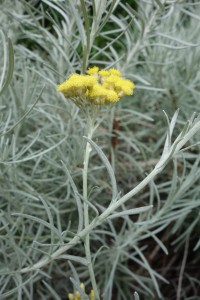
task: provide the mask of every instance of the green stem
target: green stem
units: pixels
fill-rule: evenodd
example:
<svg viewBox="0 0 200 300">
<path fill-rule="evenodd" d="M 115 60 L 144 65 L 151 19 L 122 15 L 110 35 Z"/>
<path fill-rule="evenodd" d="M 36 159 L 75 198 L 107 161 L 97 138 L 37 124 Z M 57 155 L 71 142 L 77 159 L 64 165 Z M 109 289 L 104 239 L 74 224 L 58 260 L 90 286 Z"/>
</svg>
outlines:
<svg viewBox="0 0 200 300">
<path fill-rule="evenodd" d="M 89 208 L 87 203 L 88 199 L 88 166 L 91 148 L 91 146 L 87 141 L 86 145 L 84 158 L 83 173 L 83 199 L 86 200 L 85 202 L 84 200 L 84 227 L 87 228 L 90 223 L 89 220 Z M 99 300 L 99 295 L 94 273 L 91 256 L 90 247 L 90 236 L 89 231 L 85 236 L 85 251 L 86 257 L 88 261 L 88 268 L 92 285 L 92 287 L 95 293 L 95 298 Z M 87 137 L 91 140 L 94 130 L 94 125 L 91 119 L 89 120 L 88 121 L 88 133 Z"/>
</svg>

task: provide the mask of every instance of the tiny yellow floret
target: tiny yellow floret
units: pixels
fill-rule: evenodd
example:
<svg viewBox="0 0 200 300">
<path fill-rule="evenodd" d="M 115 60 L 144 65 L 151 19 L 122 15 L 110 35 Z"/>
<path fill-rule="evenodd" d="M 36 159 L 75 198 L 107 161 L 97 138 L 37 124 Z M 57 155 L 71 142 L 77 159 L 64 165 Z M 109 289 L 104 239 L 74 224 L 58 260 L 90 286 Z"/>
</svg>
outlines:
<svg viewBox="0 0 200 300">
<path fill-rule="evenodd" d="M 98 73 L 100 76 L 105 77 L 110 75 L 110 72 L 107 70 L 100 70 Z"/>
<path fill-rule="evenodd" d="M 99 69 L 99 68 L 95 66 L 91 68 L 90 67 L 87 71 L 87 74 L 92 75 L 96 75 L 98 73 Z"/>
<path fill-rule="evenodd" d="M 91 300 L 95 300 L 95 294 L 93 288 L 90 293 L 90 295 L 89 299 Z"/>
<path fill-rule="evenodd" d="M 71 300 L 83 300 L 83 299 L 80 292 L 78 291 L 77 290 L 74 294 L 70 293 L 68 295 L 68 299 Z M 89 300 L 95 300 L 95 294 L 93 289 L 92 289 L 89 295 L 87 295 L 89 298 Z M 85 287 L 83 283 L 81 283 L 80 286 L 80 287 L 85 293 Z"/>
<path fill-rule="evenodd" d="M 75 300 L 81 300 L 81 293 L 78 291 L 76 291 L 75 296 Z"/>
<path fill-rule="evenodd" d="M 69 300 L 74 300 L 74 295 L 71 293 L 69 293 L 68 296 Z"/>
<path fill-rule="evenodd" d="M 81 282 L 80 287 L 83 291 L 85 291 L 85 287 L 84 283 L 82 283 Z"/>
<path fill-rule="evenodd" d="M 112 68 L 110 69 L 109 70 L 110 74 L 118 76 L 121 76 L 121 72 L 117 69 Z"/>
</svg>

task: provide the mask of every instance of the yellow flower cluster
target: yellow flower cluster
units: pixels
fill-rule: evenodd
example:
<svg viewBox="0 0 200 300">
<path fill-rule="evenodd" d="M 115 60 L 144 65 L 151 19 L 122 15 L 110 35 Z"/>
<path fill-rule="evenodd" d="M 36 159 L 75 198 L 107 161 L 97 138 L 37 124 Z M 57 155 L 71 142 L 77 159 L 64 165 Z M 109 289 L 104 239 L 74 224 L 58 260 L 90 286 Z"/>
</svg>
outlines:
<svg viewBox="0 0 200 300">
<path fill-rule="evenodd" d="M 75 294 L 69 293 L 68 296 L 69 300 L 79 300 L 83 299 L 81 297 L 81 293 L 78 291 L 76 291 Z M 89 296 L 89 300 L 95 300 L 95 296 L 93 288 L 88 296 Z M 80 286 L 80 287 L 85 293 L 85 287 L 83 283 L 81 283 Z"/>
<path fill-rule="evenodd" d="M 72 99 L 76 104 L 80 106 L 80 102 L 82 105 L 90 103 L 97 105 L 102 105 L 107 104 L 114 103 L 120 100 L 123 96 L 128 95 L 132 95 L 135 87 L 134 83 L 129 80 L 123 78 L 119 70 L 112 68 L 108 70 L 101 70 L 97 67 L 87 69 L 87 74 L 73 74 L 62 84 L 58 85 L 57 90 L 65 95 L 65 97 Z"/>
</svg>

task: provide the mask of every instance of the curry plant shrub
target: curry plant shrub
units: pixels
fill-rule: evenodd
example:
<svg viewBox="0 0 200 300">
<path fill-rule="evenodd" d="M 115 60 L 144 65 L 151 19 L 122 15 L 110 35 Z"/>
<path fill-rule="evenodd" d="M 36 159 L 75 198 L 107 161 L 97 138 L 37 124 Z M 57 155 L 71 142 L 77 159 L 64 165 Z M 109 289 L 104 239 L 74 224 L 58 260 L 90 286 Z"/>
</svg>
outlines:
<svg viewBox="0 0 200 300">
<path fill-rule="evenodd" d="M 0 60 L 1 73 L 0 82 L 1 117 L 0 134 L 1 163 L 0 176 L 0 231 L 0 274 L 1 278 L 0 299 L 68 299 L 72 300 L 151 299 L 197 299 L 200 290 L 198 275 L 199 253 L 199 195 L 199 138 L 200 120 L 198 116 L 199 108 L 199 52 L 200 6 L 198 1 L 158 0 L 125 1 L 115 0 L 89 1 L 81 0 L 31 1 L 3 0 L 0 4 L 1 34 L 0 38 L 2 53 Z"/>
</svg>

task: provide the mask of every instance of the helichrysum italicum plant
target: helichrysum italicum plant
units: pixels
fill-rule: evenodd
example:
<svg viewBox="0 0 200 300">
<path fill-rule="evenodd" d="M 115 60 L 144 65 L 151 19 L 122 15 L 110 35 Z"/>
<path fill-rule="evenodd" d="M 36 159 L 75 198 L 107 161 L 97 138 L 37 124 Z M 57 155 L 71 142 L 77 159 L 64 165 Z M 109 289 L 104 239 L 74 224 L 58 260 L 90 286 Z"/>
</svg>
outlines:
<svg viewBox="0 0 200 300">
<path fill-rule="evenodd" d="M 113 68 L 106 70 L 99 70 L 97 66 L 87 69 L 87 75 L 83 74 L 72 74 L 65 82 L 58 85 L 57 90 L 63 93 L 65 97 L 71 99 L 82 111 L 86 113 L 87 121 L 87 139 L 83 162 L 83 187 L 84 227 L 86 228 L 90 225 L 89 208 L 88 200 L 90 200 L 88 194 L 88 167 L 90 155 L 93 135 L 98 125 L 96 125 L 98 114 L 102 106 L 115 103 L 125 96 L 133 94 L 134 87 L 134 83 L 129 80 L 122 78 L 120 71 Z M 90 238 L 88 233 L 85 237 L 85 252 L 88 263 L 88 267 L 93 290 L 95 295 L 95 299 L 100 299 L 100 297 L 95 277 L 90 250 Z M 72 300 L 77 300 L 81 299 L 78 291 L 74 296 L 70 294 L 69 299 Z M 112 199 L 116 201 L 118 199 Z"/>
<path fill-rule="evenodd" d="M 194 232 L 199 235 L 199 145 L 193 146 L 198 140 L 199 120 L 196 116 L 190 117 L 192 111 L 198 111 L 199 95 L 198 87 L 199 77 L 198 67 L 199 55 L 199 3 L 184 1 L 135 1 L 136 5 L 126 6 L 123 1 L 32 1 L 35 7 L 14 1 L 1 1 L 3 17 L 1 41 L 4 55 L 0 58 L 2 73 L 1 85 L 6 87 L 1 95 L 1 126 L 0 149 L 1 154 L 0 229 L 1 297 L 13 299 L 68 299 L 68 292 L 73 297 L 92 297 L 81 291 L 79 278 L 85 283 L 87 292 L 95 285 L 97 299 L 99 295 L 104 300 L 111 300 L 113 296 L 118 300 L 132 299 L 135 289 L 145 300 L 157 297 L 167 299 L 174 286 L 178 298 L 186 299 L 191 295 L 198 295 L 198 281 L 189 273 L 185 276 L 187 288 L 182 284 L 185 255 L 182 263 L 173 264 L 174 259 L 181 256 L 180 250 L 184 244 L 186 255 L 190 245 L 194 251 L 194 263 L 200 261 L 197 254 L 200 244 L 197 237 L 190 239 Z M 177 119 L 177 112 L 171 122 L 167 119 L 167 139 L 162 156 L 159 160 L 165 136 L 165 127 L 160 109 L 164 107 L 171 116 L 178 105 L 188 121 L 180 135 L 178 131 L 183 124 L 181 113 L 173 137 L 172 133 Z M 14 38 L 15 67 L 12 80 L 13 64 L 12 43 L 7 37 L 7 31 L 19 25 Z M 177 277 L 167 286 L 165 279 L 172 265 Z M 91 159 L 86 173 L 87 157 L 80 155 L 84 150 Z M 67 268 L 66 260 L 73 261 L 76 270 Z M 85 140 L 81 140 L 83 128 L 87 130 Z M 116 147 L 112 147 L 112 138 L 117 138 Z M 164 168 L 173 158 L 173 167 Z M 60 94 L 55 89 L 58 82 L 65 82 L 58 87 Z M 80 107 L 85 114 L 77 114 Z M 136 90 L 130 81 L 126 77 L 135 82 Z M 120 100 L 123 94 L 131 96 Z M 101 67 L 88 68 L 89 64 Z M 162 258 L 170 260 L 167 264 Z M 178 253 L 169 253 L 173 249 Z M 74 286 L 74 294 L 72 290 L 71 282 Z"/>
</svg>

